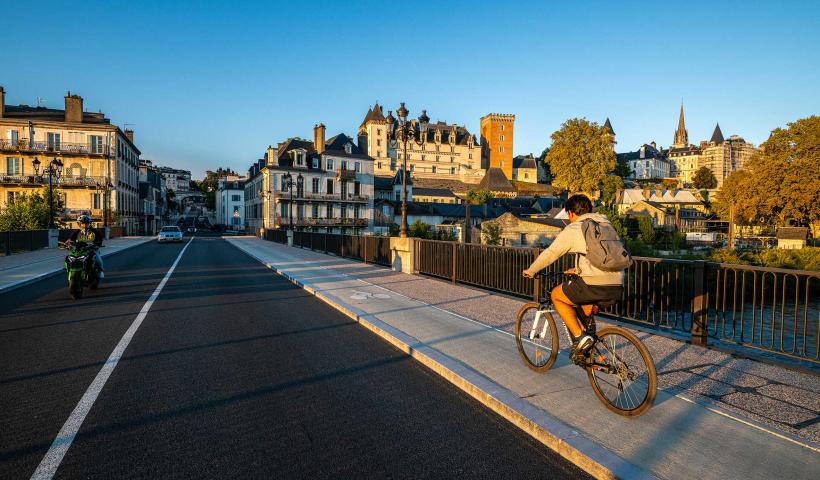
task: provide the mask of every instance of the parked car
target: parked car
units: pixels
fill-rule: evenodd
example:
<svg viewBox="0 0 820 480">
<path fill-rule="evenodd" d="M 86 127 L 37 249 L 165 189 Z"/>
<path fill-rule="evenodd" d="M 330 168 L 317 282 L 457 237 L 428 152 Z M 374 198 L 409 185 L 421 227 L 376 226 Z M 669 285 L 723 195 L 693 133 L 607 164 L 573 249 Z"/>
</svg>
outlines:
<svg viewBox="0 0 820 480">
<path fill-rule="evenodd" d="M 157 237 L 157 243 L 174 242 L 183 242 L 183 234 L 181 230 L 178 226 L 166 226 L 162 227 Z"/>
</svg>

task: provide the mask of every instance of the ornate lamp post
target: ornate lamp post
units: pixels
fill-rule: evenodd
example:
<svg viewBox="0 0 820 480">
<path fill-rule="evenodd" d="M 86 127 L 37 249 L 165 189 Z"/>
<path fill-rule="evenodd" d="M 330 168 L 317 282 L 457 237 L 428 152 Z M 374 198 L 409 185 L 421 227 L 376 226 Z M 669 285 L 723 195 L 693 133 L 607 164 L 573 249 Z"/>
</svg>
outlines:
<svg viewBox="0 0 820 480">
<path fill-rule="evenodd" d="M 401 142 L 403 147 L 402 190 L 402 216 L 400 228 L 400 237 L 407 237 L 407 178 L 408 174 L 407 159 L 407 144 L 415 135 L 414 126 L 406 120 L 409 112 L 402 101 L 397 111 L 398 119 L 398 126 L 396 127 L 391 111 L 388 115 L 387 119 L 388 123 L 388 135 L 392 136 L 395 130 L 397 140 Z M 422 110 L 422 115 L 418 117 L 419 123 L 419 141 L 423 143 L 426 138 L 427 130 L 429 123 L 429 118 L 426 114 L 426 110 Z"/>
<path fill-rule="evenodd" d="M 288 207 L 289 227 L 292 231 L 293 227 L 293 214 L 292 210 L 293 200 L 293 193 L 294 179 L 291 173 L 288 172 L 283 175 L 283 187 L 289 190 L 290 197 L 290 201 Z M 296 177 L 297 191 L 301 192 L 303 188 L 304 181 L 304 177 L 299 173 Z"/>
<path fill-rule="evenodd" d="M 53 185 L 58 182 L 62 173 L 63 163 L 55 157 L 43 171 L 43 175 L 48 175 L 48 193 L 49 215 L 49 219 L 48 228 L 51 229 L 55 228 L 54 220 L 53 197 Z M 39 176 L 39 171 L 41 163 L 36 156 L 32 162 L 35 172 L 35 176 Z"/>
</svg>

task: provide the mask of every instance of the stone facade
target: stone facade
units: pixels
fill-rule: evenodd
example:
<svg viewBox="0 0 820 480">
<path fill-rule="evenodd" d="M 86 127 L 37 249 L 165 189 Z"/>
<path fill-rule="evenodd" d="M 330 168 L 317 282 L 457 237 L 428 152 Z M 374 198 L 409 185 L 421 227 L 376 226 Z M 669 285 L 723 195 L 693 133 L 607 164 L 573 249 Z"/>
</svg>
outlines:
<svg viewBox="0 0 820 480">
<path fill-rule="evenodd" d="M 122 226 L 126 234 L 136 234 L 139 228 L 141 204 L 139 196 L 139 157 L 141 153 L 134 143 L 132 130 L 122 131 L 101 113 L 84 112 L 82 97 L 68 93 L 65 97 L 65 106 L 63 110 L 23 105 L 5 105 L 5 92 L 0 86 L 0 194 L 0 209 L 4 207 L 18 195 L 44 190 L 49 178 L 42 172 L 55 159 L 63 163 L 61 175 L 55 183 L 55 192 L 60 198 L 64 209 L 55 216 L 61 217 L 67 227 L 76 227 L 76 219 L 81 213 L 89 214 L 96 225 Z M 35 158 L 40 164 L 39 172 L 34 170 Z"/>
<path fill-rule="evenodd" d="M 481 118 L 480 123 L 480 131 L 484 165 L 488 168 L 499 168 L 509 180 L 513 178 L 513 155 L 515 115 L 491 113 Z"/>
<path fill-rule="evenodd" d="M 564 221 L 552 219 L 519 217 L 510 212 L 507 212 L 495 219 L 486 221 L 481 224 L 482 232 L 482 243 L 486 243 L 483 234 L 490 225 L 498 225 L 501 229 L 502 244 L 509 246 L 548 246 L 563 229 L 566 224 Z"/>
</svg>

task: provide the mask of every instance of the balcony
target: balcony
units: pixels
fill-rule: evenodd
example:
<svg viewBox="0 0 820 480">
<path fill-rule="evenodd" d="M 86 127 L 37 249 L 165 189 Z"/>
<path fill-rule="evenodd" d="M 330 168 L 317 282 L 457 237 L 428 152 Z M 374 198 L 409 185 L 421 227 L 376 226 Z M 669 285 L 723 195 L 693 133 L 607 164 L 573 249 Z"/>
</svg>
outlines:
<svg viewBox="0 0 820 480">
<path fill-rule="evenodd" d="M 59 179 L 55 179 L 53 185 L 57 188 L 76 187 L 83 188 L 104 189 L 107 182 L 106 177 L 96 176 L 75 176 L 61 175 Z M 0 173 L 0 185 L 6 185 L 29 186 L 36 187 L 48 185 L 48 176 L 22 175 L 11 175 L 4 173 Z"/>
<path fill-rule="evenodd" d="M 71 154 L 94 155 L 100 155 L 113 154 L 113 150 L 105 146 L 93 146 L 89 143 L 48 142 L 44 141 L 37 141 L 31 142 L 27 139 L 18 139 L 15 143 L 7 139 L 0 139 L 0 151 L 6 152 L 11 151 L 27 153 L 50 153 Z"/>
<path fill-rule="evenodd" d="M 368 219 L 364 218 L 299 218 L 293 217 L 293 226 L 306 227 L 367 227 L 368 223 Z M 287 216 L 274 215 L 274 224 L 280 226 L 288 226 L 290 223 Z"/>
<path fill-rule="evenodd" d="M 305 201 L 316 201 L 339 202 L 350 202 L 365 203 L 368 201 L 369 197 L 363 195 L 347 194 L 304 193 L 300 196 L 294 192 L 293 199 L 294 202 Z M 273 197 L 286 201 L 290 200 L 290 196 L 289 192 L 275 192 Z"/>
<path fill-rule="evenodd" d="M 339 168 L 340 169 L 336 169 L 336 177 L 340 180 L 356 180 L 356 170 L 343 169 Z"/>
<path fill-rule="evenodd" d="M 90 216 L 93 221 L 101 221 L 103 217 L 103 209 L 87 209 L 65 208 L 62 212 L 61 219 L 68 220 L 72 221 L 77 219 L 80 215 L 85 214 Z"/>
</svg>

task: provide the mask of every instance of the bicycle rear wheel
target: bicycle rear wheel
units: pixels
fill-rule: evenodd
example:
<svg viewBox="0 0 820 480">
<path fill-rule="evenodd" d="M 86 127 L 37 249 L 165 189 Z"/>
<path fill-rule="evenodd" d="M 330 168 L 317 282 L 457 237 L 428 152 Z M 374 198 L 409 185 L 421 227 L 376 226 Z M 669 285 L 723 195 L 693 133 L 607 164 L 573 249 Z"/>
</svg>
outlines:
<svg viewBox="0 0 820 480">
<path fill-rule="evenodd" d="M 657 381 L 654 363 L 649 351 L 635 335 L 623 328 L 610 326 L 600 329 L 597 334 L 598 340 L 589 352 L 589 361 L 604 365 L 587 367 L 588 378 L 595 394 L 610 411 L 625 416 L 639 416 L 650 408 L 656 395 Z"/>
<path fill-rule="evenodd" d="M 517 315 L 515 327 L 515 337 L 518 350 L 521 357 L 529 369 L 542 373 L 550 369 L 556 360 L 559 347 L 558 332 L 551 312 L 543 311 L 539 312 L 540 307 L 539 303 L 528 303 L 523 306 Z"/>
</svg>

